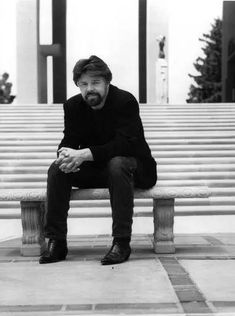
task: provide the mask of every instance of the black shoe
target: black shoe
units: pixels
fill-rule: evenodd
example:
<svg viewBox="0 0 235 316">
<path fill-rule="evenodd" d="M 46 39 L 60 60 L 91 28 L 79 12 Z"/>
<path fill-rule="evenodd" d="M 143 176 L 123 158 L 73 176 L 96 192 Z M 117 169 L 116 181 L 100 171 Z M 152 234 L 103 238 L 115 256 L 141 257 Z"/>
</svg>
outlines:
<svg viewBox="0 0 235 316">
<path fill-rule="evenodd" d="M 39 260 L 40 265 L 41 264 L 52 263 L 60 261 L 65 260 L 66 257 L 68 252 L 67 243 L 67 241 L 65 240 L 59 240 L 49 239 L 48 245 L 48 249 L 42 254 Z"/>
<path fill-rule="evenodd" d="M 102 258 L 101 263 L 103 265 L 107 265 L 118 264 L 128 260 L 129 257 L 131 253 L 131 249 L 129 244 L 123 245 L 117 242 L 114 242 L 111 248 L 107 254 Z"/>
</svg>

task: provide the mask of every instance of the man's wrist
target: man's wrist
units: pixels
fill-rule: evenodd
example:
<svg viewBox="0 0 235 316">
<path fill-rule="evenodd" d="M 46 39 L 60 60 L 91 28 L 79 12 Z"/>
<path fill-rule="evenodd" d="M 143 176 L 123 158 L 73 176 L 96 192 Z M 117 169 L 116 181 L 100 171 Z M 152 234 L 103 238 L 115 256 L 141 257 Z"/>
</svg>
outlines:
<svg viewBox="0 0 235 316">
<path fill-rule="evenodd" d="M 84 148 L 86 149 L 82 149 L 80 150 L 82 158 L 84 161 L 92 161 L 94 160 L 93 157 L 91 150 L 88 148 Z"/>
</svg>

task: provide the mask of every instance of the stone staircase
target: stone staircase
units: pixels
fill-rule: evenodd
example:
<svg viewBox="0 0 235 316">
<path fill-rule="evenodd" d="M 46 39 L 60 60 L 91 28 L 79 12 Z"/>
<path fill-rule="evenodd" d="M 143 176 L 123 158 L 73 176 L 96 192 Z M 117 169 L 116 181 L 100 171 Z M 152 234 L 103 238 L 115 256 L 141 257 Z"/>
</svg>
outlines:
<svg viewBox="0 0 235 316">
<path fill-rule="evenodd" d="M 176 199 L 176 215 L 198 215 L 235 214 L 235 104 L 197 104 L 175 105 L 142 105 L 140 107 L 146 137 L 151 148 L 153 155 L 158 163 L 158 182 L 163 186 L 193 186 L 201 183 L 209 186 L 212 192 L 212 197 L 204 199 Z M 46 186 L 46 175 L 48 167 L 56 157 L 57 146 L 63 135 L 63 106 L 59 104 L 6 105 L 0 104 L 0 189 L 27 188 L 40 188 Z M 71 201 L 71 207 L 73 211 L 82 206 L 84 212 L 79 211 L 76 215 L 89 217 L 89 208 L 94 207 L 102 209 L 109 206 L 108 201 Z M 19 202 L 0 202 L 0 218 L 20 217 Z M 137 200 L 136 208 L 150 207 L 152 200 Z M 107 212 L 100 211 L 100 216 L 106 216 Z"/>
</svg>

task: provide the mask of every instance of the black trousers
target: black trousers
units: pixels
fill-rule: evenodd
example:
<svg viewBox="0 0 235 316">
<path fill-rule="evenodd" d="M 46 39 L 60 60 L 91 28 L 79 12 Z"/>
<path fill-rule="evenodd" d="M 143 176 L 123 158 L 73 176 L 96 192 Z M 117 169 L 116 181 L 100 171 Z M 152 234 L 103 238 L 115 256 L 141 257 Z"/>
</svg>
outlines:
<svg viewBox="0 0 235 316">
<path fill-rule="evenodd" d="M 133 212 L 134 202 L 133 191 L 135 184 L 135 174 L 141 175 L 142 168 L 135 158 L 131 157 L 113 157 L 106 165 L 100 166 L 93 162 L 86 162 L 82 164 L 80 170 L 75 173 L 65 173 L 61 171 L 57 165 L 53 163 L 48 170 L 47 191 L 47 198 L 45 220 L 45 237 L 55 239 L 65 239 L 67 235 L 67 219 L 69 207 L 71 191 L 72 187 L 85 188 L 103 188 L 105 187 L 109 189 L 113 223 L 112 226 L 112 233 L 113 237 L 131 237 Z"/>
</svg>

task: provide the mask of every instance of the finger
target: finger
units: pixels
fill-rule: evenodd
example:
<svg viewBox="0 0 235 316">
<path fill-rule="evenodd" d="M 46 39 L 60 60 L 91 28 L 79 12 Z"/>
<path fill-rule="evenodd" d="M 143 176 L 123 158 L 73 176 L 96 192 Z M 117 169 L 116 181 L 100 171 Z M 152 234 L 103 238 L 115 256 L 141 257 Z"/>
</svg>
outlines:
<svg viewBox="0 0 235 316">
<path fill-rule="evenodd" d="M 77 161 L 73 161 L 75 160 L 71 161 L 70 163 L 67 163 L 66 168 L 67 171 L 72 172 L 76 172 L 80 170 L 79 165 L 80 167 L 80 163 Z"/>
<path fill-rule="evenodd" d="M 64 171 L 63 172 L 68 173 L 75 172 L 73 171 L 77 168 L 75 167 L 68 167 L 68 166 L 62 170 Z"/>
<path fill-rule="evenodd" d="M 75 167 L 76 169 L 76 166 L 74 162 L 72 162 L 68 163 L 63 161 L 59 167 L 61 171 L 62 171 L 66 173 L 72 172 Z"/>
<path fill-rule="evenodd" d="M 70 155 L 66 148 L 64 147 L 62 147 L 59 151 L 58 149 L 59 156 L 68 157 Z"/>
<path fill-rule="evenodd" d="M 60 164 L 64 164 L 69 165 L 67 164 L 71 163 L 73 158 L 71 157 L 62 157 L 62 159 L 60 163 Z"/>
<path fill-rule="evenodd" d="M 63 157 L 59 156 L 61 157 L 58 157 L 55 161 L 55 162 L 57 165 L 61 164 L 62 160 L 63 162 Z"/>
<path fill-rule="evenodd" d="M 80 171 L 80 169 L 81 168 L 77 167 L 71 171 L 74 173 Z"/>
<path fill-rule="evenodd" d="M 67 169 L 71 169 L 71 170 L 76 167 L 76 165 L 74 161 L 70 161 L 72 162 L 67 163 Z"/>
<path fill-rule="evenodd" d="M 69 149 L 66 147 L 62 147 L 57 151 L 60 152 L 65 151 Z"/>
<path fill-rule="evenodd" d="M 65 170 L 62 171 L 67 174 L 73 172 L 69 169 L 67 169 Z"/>
<path fill-rule="evenodd" d="M 65 171 L 67 168 L 67 164 L 63 163 L 61 165 L 60 163 L 59 169 L 63 171 Z"/>
<path fill-rule="evenodd" d="M 64 168 L 66 169 L 60 170 L 63 172 L 67 174 L 67 173 L 71 173 L 72 171 L 70 169 Z"/>
</svg>

